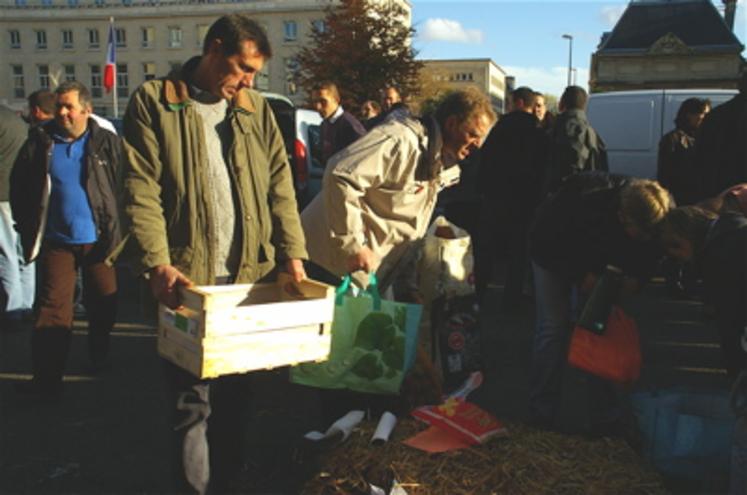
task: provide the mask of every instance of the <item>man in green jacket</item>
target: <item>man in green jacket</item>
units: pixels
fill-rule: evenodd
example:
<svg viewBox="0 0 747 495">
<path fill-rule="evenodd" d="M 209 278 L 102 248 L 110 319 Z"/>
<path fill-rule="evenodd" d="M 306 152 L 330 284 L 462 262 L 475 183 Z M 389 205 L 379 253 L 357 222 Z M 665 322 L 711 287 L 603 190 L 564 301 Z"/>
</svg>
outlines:
<svg viewBox="0 0 747 495">
<path fill-rule="evenodd" d="M 146 82 L 132 96 L 124 120 L 125 151 L 128 164 L 125 176 L 125 210 L 130 223 L 130 232 L 142 271 L 148 277 L 154 298 L 173 309 L 179 305 L 177 286 L 193 284 L 250 283 L 269 275 L 277 259 L 298 281 L 305 277 L 302 261 L 307 257 L 298 215 L 290 168 L 282 137 L 268 103 L 251 88 L 253 79 L 272 53 L 265 31 L 246 15 L 234 14 L 218 18 L 206 35 L 202 56 L 187 61 L 183 68 L 165 78 Z M 245 411 L 248 404 L 248 385 L 241 375 L 224 376 L 214 380 L 200 380 L 164 361 L 172 391 L 176 491 L 202 493 L 226 491 L 242 462 L 241 442 Z"/>
</svg>

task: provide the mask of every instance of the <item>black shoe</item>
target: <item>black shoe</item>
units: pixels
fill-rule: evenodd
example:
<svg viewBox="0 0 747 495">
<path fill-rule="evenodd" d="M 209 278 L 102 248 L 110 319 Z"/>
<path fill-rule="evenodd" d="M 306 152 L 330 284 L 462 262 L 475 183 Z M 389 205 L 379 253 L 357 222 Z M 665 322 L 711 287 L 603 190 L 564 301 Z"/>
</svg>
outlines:
<svg viewBox="0 0 747 495">
<path fill-rule="evenodd" d="M 16 383 L 14 386 L 16 393 L 20 395 L 32 396 L 49 399 L 58 399 L 61 397 L 63 389 L 63 383 L 61 382 L 44 383 L 34 379 L 33 380 Z"/>
</svg>

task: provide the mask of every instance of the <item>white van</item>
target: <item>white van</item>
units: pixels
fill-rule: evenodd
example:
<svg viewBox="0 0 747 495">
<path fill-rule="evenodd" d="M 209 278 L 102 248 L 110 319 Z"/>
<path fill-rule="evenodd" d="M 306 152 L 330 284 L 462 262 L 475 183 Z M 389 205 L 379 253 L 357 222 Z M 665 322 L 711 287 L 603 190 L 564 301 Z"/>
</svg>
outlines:
<svg viewBox="0 0 747 495">
<path fill-rule="evenodd" d="M 674 121 L 680 106 L 684 100 L 693 97 L 709 99 L 713 108 L 732 98 L 738 92 L 734 90 L 696 89 L 672 90 L 668 89 L 661 89 L 590 94 L 586 115 L 591 124 L 607 145 L 610 172 L 645 178 L 656 179 L 658 146 L 660 140 L 663 135 L 674 129 Z"/>
</svg>

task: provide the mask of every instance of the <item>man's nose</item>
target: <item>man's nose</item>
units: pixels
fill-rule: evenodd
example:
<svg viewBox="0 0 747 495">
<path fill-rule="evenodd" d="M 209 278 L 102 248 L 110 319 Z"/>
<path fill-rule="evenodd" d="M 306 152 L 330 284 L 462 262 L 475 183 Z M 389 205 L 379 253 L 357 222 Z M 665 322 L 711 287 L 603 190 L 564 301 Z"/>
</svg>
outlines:
<svg viewBox="0 0 747 495">
<path fill-rule="evenodd" d="M 241 82 L 244 87 L 252 88 L 253 84 L 254 74 L 247 74 L 242 78 Z"/>
</svg>

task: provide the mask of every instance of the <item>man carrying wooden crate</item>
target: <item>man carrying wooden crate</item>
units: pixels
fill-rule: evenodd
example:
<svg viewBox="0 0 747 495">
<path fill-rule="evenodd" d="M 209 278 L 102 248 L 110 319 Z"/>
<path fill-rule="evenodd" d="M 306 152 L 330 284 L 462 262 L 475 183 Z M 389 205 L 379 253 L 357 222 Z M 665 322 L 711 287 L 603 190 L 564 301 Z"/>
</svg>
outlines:
<svg viewBox="0 0 747 495">
<path fill-rule="evenodd" d="M 177 286 L 256 282 L 270 273 L 278 259 L 285 264 L 285 268 L 298 282 L 305 277 L 302 261 L 307 257 L 298 215 L 290 168 L 281 134 L 267 101 L 251 88 L 253 79 L 271 55 L 269 40 L 260 25 L 243 14 L 222 16 L 208 29 L 201 57 L 194 57 L 169 76 L 144 83 L 131 98 L 124 121 L 125 151 L 128 164 L 125 169 L 125 208 L 131 224 L 130 233 L 139 256 L 139 262 L 156 299 L 173 309 L 179 306 Z M 197 493 L 226 491 L 241 466 L 244 412 L 248 406 L 248 384 L 240 374 L 209 380 L 200 380 L 164 361 L 173 397 L 174 452 L 176 491 Z"/>
</svg>

